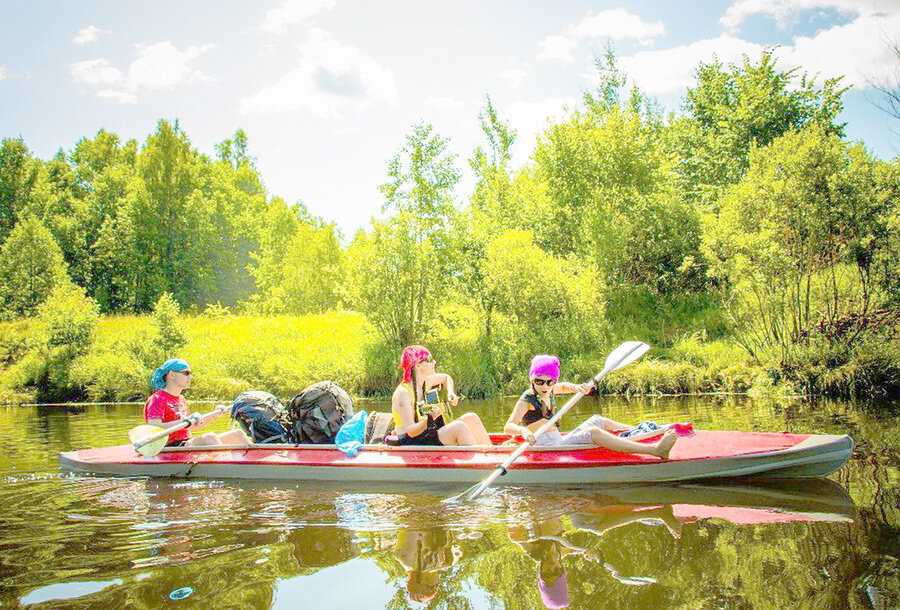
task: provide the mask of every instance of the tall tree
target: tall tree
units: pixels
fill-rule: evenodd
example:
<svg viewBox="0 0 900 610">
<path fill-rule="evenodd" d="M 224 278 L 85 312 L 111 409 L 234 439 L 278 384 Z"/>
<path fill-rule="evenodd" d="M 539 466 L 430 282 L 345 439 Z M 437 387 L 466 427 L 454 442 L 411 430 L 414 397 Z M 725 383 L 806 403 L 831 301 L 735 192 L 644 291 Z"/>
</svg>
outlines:
<svg viewBox="0 0 900 610">
<path fill-rule="evenodd" d="M 749 152 L 753 146 L 764 146 L 791 130 L 816 125 L 830 133 L 842 136 L 844 125 L 835 122 L 843 106 L 842 95 L 847 89 L 840 86 L 840 78 L 827 79 L 819 86 L 814 77 L 798 73 L 798 69 L 779 71 L 772 50 L 766 50 L 755 64 L 745 56 L 742 64 L 725 66 L 717 60 L 701 64 L 696 73 L 697 85 L 688 89 L 685 106 L 689 119 L 687 123 L 677 122 L 669 141 L 681 159 L 680 167 L 685 188 L 693 197 L 709 202 L 715 199 L 721 189 L 740 180 L 749 166 Z"/>
<path fill-rule="evenodd" d="M 897 170 L 886 175 L 861 146 L 849 146 L 822 126 L 784 134 L 769 146 L 751 151 L 749 169 L 743 181 L 727 190 L 720 201 L 721 213 L 705 217 L 704 245 L 713 273 L 729 283 L 728 305 L 737 335 L 751 354 L 761 358 L 773 356 L 787 361 L 820 340 L 832 349 L 847 349 L 874 320 L 869 315 L 885 305 L 886 296 L 877 289 L 883 272 L 873 261 L 883 260 L 890 246 L 889 215 L 896 208 Z"/>
<path fill-rule="evenodd" d="M 35 216 L 28 216 L 17 224 L 0 248 L 0 317 L 27 317 L 33 315 L 41 303 L 45 300 L 55 287 L 69 283 L 62 252 L 49 230 Z"/>
<path fill-rule="evenodd" d="M 42 164 L 39 159 L 34 159 L 22 139 L 4 138 L 0 144 L 0 240 L 5 240 L 21 217 L 43 199 L 40 192 L 42 182 Z"/>
<path fill-rule="evenodd" d="M 348 272 L 348 301 L 368 315 L 386 338 L 403 344 L 419 339 L 433 316 L 439 300 L 450 283 L 457 263 L 449 233 L 455 212 L 452 198 L 454 189 L 460 179 L 460 172 L 455 166 L 455 156 L 448 151 L 448 141 L 435 133 L 432 126 L 418 122 L 407 136 L 404 146 L 388 163 L 388 181 L 380 187 L 385 197 L 383 211 L 394 210 L 394 217 L 374 225 L 372 235 L 358 234 L 348 252 L 351 268 Z"/>
</svg>

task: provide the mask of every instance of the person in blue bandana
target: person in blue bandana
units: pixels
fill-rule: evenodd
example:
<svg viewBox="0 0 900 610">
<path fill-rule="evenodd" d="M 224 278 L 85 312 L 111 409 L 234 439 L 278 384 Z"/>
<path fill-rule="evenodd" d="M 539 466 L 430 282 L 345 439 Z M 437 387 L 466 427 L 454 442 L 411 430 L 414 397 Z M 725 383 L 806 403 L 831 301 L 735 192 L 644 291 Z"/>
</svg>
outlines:
<svg viewBox="0 0 900 610">
<path fill-rule="evenodd" d="M 191 384 L 193 376 L 187 361 L 180 358 L 173 358 L 168 360 L 155 370 L 151 378 L 151 385 L 157 391 L 146 400 L 144 411 L 145 422 L 163 428 L 171 427 L 174 423 L 191 416 L 183 393 Z M 170 433 L 168 447 L 186 446 L 232 444 L 242 444 L 249 445 L 250 441 L 242 430 L 236 429 L 219 434 L 208 433 L 195 437 L 191 434 L 191 430 L 201 428 L 222 415 L 223 411 L 219 411 L 203 419 L 197 416 L 196 422 L 189 427 L 176 430 Z"/>
</svg>

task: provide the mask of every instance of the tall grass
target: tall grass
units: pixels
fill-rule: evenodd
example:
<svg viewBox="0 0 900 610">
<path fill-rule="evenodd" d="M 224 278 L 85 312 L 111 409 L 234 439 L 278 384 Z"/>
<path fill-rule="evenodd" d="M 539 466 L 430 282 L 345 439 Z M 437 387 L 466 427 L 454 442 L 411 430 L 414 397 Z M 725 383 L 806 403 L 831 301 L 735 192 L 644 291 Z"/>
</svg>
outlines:
<svg viewBox="0 0 900 610">
<path fill-rule="evenodd" d="M 98 319 L 89 351 L 73 357 L 43 388 L 36 380 L 47 383 L 47 356 L 35 342 L 35 320 L 0 323 L 0 403 L 76 396 L 95 401 L 141 400 L 150 393 L 149 376 L 165 357 L 186 357 L 195 373 L 190 399 L 228 401 L 245 389 L 265 390 L 287 400 L 309 384 L 329 378 L 357 396 L 388 396 L 399 379 L 398 361 L 402 346 L 385 343 L 363 315 L 351 312 L 331 312 L 317 315 L 260 317 L 227 314 L 178 316 L 177 323 L 185 339 L 181 347 L 161 348 L 153 316 L 111 316 Z M 651 329 L 635 326 L 625 334 L 606 328 L 573 329 L 550 326 L 533 332 L 502 318 L 494 319 L 490 338 L 485 336 L 485 323 L 473 310 L 448 311 L 423 341 L 439 361 L 438 370 L 451 373 L 461 394 L 477 397 L 518 393 L 527 387 L 528 362 L 535 353 L 548 352 L 560 355 L 564 380 L 585 381 L 601 370 L 607 355 L 621 340 L 644 339 L 654 348 L 644 359 L 610 375 L 599 390 L 604 393 L 655 395 L 738 392 L 831 394 L 841 396 L 868 396 L 900 391 L 900 347 L 897 342 L 864 343 L 849 357 L 837 360 L 833 355 L 810 353 L 808 361 L 795 363 L 789 371 L 753 363 L 742 348 L 725 336 L 709 339 L 707 332 L 673 334 L 671 327 L 659 332 L 669 343 L 654 344 Z M 649 313 L 644 322 L 669 315 Z M 697 316 L 713 316 L 701 308 Z"/>
</svg>

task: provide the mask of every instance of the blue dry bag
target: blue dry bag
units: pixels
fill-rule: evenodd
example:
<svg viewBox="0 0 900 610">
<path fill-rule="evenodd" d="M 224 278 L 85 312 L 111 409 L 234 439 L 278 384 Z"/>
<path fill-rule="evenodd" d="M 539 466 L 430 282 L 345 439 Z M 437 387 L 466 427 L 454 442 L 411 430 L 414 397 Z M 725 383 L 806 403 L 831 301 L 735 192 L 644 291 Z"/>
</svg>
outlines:
<svg viewBox="0 0 900 610">
<path fill-rule="evenodd" d="M 355 457 L 364 442 L 365 436 L 366 421 L 368 415 L 365 409 L 357 412 L 340 428 L 335 437 L 335 443 L 340 450 L 350 457 Z"/>
</svg>

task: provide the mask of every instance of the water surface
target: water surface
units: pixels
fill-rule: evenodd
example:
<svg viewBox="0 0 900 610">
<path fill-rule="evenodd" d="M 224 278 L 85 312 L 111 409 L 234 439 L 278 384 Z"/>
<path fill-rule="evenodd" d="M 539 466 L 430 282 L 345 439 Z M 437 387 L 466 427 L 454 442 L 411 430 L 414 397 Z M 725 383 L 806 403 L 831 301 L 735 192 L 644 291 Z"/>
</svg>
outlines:
<svg viewBox="0 0 900 610">
<path fill-rule="evenodd" d="M 619 421 L 689 421 L 699 428 L 851 434 L 857 443 L 853 460 L 827 480 L 627 487 L 497 488 L 472 504 L 447 505 L 440 500 L 460 489 L 399 485 L 374 488 L 280 482 L 104 478 L 61 474 L 56 457 L 59 451 L 126 442 L 128 429 L 140 423 L 141 405 L 0 407 L 0 479 L 0 607 L 19 608 L 510 608 L 818 608 L 894 608 L 900 606 L 900 481 L 900 405 L 802 404 L 789 407 L 757 404 L 742 397 L 655 400 L 585 399 L 565 419 L 571 426 L 598 409 Z M 491 429 L 500 429 L 514 399 L 463 402 L 462 407 L 479 413 Z M 361 407 L 386 411 L 386 403 L 368 402 Z"/>
</svg>

